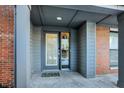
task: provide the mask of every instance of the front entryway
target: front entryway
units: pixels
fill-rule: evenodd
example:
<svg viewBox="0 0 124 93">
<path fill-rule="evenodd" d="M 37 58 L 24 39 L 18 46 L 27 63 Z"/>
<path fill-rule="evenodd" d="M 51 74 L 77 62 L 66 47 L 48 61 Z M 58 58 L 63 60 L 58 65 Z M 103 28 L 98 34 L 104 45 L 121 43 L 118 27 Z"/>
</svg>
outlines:
<svg viewBox="0 0 124 93">
<path fill-rule="evenodd" d="M 58 69 L 62 70 L 65 69 L 69 69 L 70 67 L 70 33 L 68 32 L 45 32 L 45 68 L 48 69 Z"/>
<path fill-rule="evenodd" d="M 117 88 L 116 84 L 117 84 L 118 77 L 117 76 L 119 75 L 115 74 L 112 74 L 100 75 L 95 78 L 85 79 L 87 78 L 82 77 L 82 75 L 77 72 L 65 71 L 60 71 L 60 76 L 58 77 L 41 77 L 41 73 L 37 74 L 33 74 L 32 77 L 31 81 L 28 87 L 35 88 Z"/>
</svg>

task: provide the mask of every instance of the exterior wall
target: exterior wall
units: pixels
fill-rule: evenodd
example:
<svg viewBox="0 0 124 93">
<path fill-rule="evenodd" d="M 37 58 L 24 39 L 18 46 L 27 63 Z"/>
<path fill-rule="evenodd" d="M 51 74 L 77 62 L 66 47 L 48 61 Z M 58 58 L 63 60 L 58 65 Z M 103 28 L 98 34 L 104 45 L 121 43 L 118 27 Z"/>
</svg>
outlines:
<svg viewBox="0 0 124 93">
<path fill-rule="evenodd" d="M 34 28 L 32 23 L 30 23 L 30 31 L 31 29 L 30 34 L 30 56 L 31 68 L 31 73 L 33 73 L 33 28 Z"/>
<path fill-rule="evenodd" d="M 28 6 L 26 5 L 21 5 L 23 6 L 19 5 L 21 6 L 16 6 L 16 29 L 15 27 L 16 31 L 16 87 L 22 88 L 27 87 L 30 82 L 31 74 L 31 65 L 30 61 L 31 63 L 30 58 L 30 10 Z"/>
<path fill-rule="evenodd" d="M 87 77 L 95 77 L 96 75 L 96 23 L 91 22 L 87 22 Z"/>
<path fill-rule="evenodd" d="M 77 30 L 75 30 L 71 29 L 70 34 L 71 32 L 70 41 L 70 69 L 73 71 L 77 71 Z"/>
<path fill-rule="evenodd" d="M 35 73 L 41 72 L 41 59 L 42 61 L 41 56 L 41 27 L 34 27 L 32 24 L 33 30 L 32 28 L 31 32 L 30 36 L 31 34 L 30 40 L 31 38 L 31 64 L 32 74 Z"/>
<path fill-rule="evenodd" d="M 97 66 L 96 69 L 97 67 L 96 72 L 98 74 L 103 74 L 108 73 L 109 69 L 109 27 L 101 26 L 97 26 L 96 29 L 96 40 L 97 54 L 97 62 L 96 60 L 97 64 Z"/>
<path fill-rule="evenodd" d="M 84 25 L 79 29 L 78 34 L 78 66 L 79 70 L 78 68 L 79 71 L 84 77 L 89 78 L 95 77 L 96 73 L 96 50 L 95 52 L 96 48 L 96 24 L 91 22 L 88 22 L 84 23 Z"/>
<path fill-rule="evenodd" d="M 14 8 L 15 10 L 14 6 L 2 6 L 1 4 L 0 9 L 0 87 L 14 87 Z"/>
<path fill-rule="evenodd" d="M 110 66 L 110 53 L 111 51 L 109 49 L 109 39 L 110 35 L 108 34 L 110 34 L 110 30 L 109 27 L 105 26 L 97 26 L 96 29 L 96 52 L 97 50 L 96 55 L 97 55 L 96 58 L 97 58 L 96 61 L 97 65 L 96 63 L 96 72 L 97 74 L 101 74 L 114 73 L 118 71 L 117 69 L 111 69 Z"/>
<path fill-rule="evenodd" d="M 79 29 L 78 34 L 78 71 L 85 76 L 86 76 L 86 54 L 87 56 L 86 51 L 86 46 L 87 48 L 86 43 L 86 24 L 84 25 Z"/>
<path fill-rule="evenodd" d="M 119 69 L 118 73 L 119 71 L 118 76 L 118 84 L 117 82 L 118 87 L 124 88 L 124 13 L 123 13 L 119 15 L 118 14 L 118 18 L 117 16 L 118 20 L 119 34 L 119 66 L 118 64 L 119 68 Z"/>
</svg>

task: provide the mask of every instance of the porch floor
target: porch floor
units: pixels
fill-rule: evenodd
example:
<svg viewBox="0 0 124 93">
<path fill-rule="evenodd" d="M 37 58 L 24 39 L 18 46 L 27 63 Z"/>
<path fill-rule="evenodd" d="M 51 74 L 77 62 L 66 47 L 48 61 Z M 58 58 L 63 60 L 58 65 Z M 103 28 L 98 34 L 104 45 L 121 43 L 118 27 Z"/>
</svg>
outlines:
<svg viewBox="0 0 124 93">
<path fill-rule="evenodd" d="M 30 83 L 29 87 L 34 88 L 114 88 L 118 87 L 115 85 L 117 85 L 118 75 L 116 74 L 112 74 L 100 75 L 95 78 L 93 78 L 87 79 L 82 76 L 82 75 L 77 72 L 63 71 L 62 73 L 61 71 L 61 76 L 59 77 L 41 77 L 41 74 L 36 74 L 32 75 L 31 83 Z"/>
</svg>

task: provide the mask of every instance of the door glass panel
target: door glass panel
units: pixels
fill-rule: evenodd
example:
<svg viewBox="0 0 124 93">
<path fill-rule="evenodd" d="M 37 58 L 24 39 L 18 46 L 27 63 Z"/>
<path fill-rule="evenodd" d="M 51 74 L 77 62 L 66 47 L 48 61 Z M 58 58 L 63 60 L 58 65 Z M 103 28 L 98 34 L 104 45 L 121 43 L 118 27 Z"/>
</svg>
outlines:
<svg viewBox="0 0 124 93">
<path fill-rule="evenodd" d="M 55 66 L 59 64 L 57 64 L 58 62 L 58 34 L 51 33 L 53 34 L 49 33 L 46 33 L 46 66 Z"/>
<path fill-rule="evenodd" d="M 61 32 L 61 67 L 64 68 L 69 68 L 69 33 L 67 32 Z"/>
</svg>

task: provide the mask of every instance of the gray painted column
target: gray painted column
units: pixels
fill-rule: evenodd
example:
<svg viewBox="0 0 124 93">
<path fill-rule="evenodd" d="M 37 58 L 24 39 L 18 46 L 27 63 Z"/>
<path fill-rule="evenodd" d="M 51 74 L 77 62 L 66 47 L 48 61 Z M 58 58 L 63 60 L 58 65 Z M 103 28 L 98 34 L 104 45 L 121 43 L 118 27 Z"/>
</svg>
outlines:
<svg viewBox="0 0 124 93">
<path fill-rule="evenodd" d="M 77 71 L 77 30 L 73 29 L 70 29 L 70 69 L 73 71 Z"/>
<path fill-rule="evenodd" d="M 30 60 L 30 11 L 28 7 L 29 6 L 16 6 L 16 87 L 22 88 L 27 87 L 29 82 L 31 73 Z"/>
<path fill-rule="evenodd" d="M 118 85 L 119 87 L 123 87 L 124 89 L 124 13 L 119 15 L 118 16 L 118 21 L 119 35 L 119 66 L 118 64 L 119 68 L 118 79 Z"/>
<path fill-rule="evenodd" d="M 78 69 L 81 74 L 85 77 L 88 78 L 92 78 L 96 76 L 96 23 L 90 22 L 88 21 L 84 23 L 80 28 L 78 32 L 78 67 L 79 65 Z"/>
</svg>

